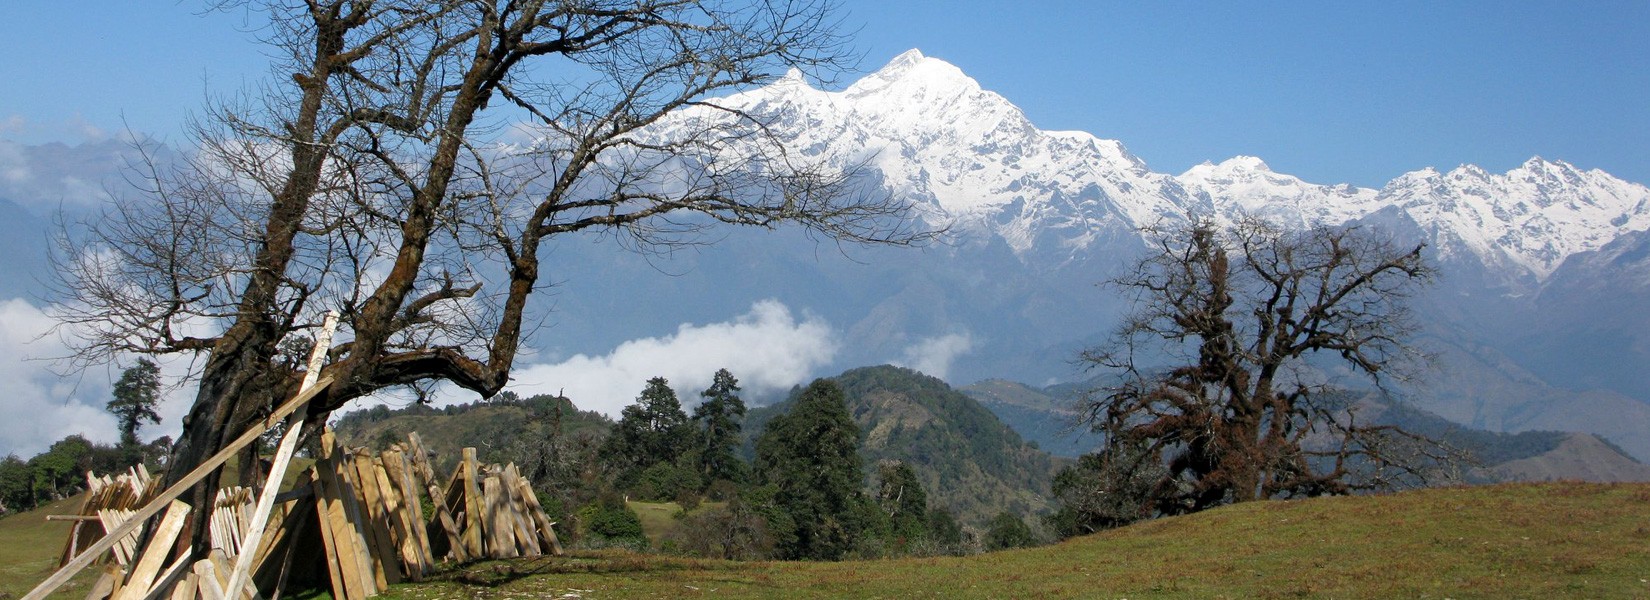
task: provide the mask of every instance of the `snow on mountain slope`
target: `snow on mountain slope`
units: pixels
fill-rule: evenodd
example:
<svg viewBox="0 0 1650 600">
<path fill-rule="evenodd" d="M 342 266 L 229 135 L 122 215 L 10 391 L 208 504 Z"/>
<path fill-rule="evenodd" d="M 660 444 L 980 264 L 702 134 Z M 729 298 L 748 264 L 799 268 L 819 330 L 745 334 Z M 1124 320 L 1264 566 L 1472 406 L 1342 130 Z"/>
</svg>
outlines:
<svg viewBox="0 0 1650 600">
<path fill-rule="evenodd" d="M 862 166 L 874 172 L 888 191 L 911 201 L 931 221 L 957 230 L 1000 236 L 1024 261 L 1034 256 L 1063 260 L 1079 254 L 1099 240 L 1130 236 L 1141 226 L 1206 214 L 1229 220 L 1248 213 L 1289 225 L 1341 224 L 1385 210 L 1401 212 L 1418 234 L 1445 255 L 1465 252 L 1512 277 L 1546 278 L 1567 255 L 1598 248 L 1624 232 L 1650 227 L 1650 189 L 1596 170 L 1584 171 L 1566 163 L 1535 158 L 1504 174 L 1492 174 L 1469 164 L 1444 174 L 1429 168 L 1401 175 L 1380 190 L 1309 183 L 1271 170 L 1260 158 L 1242 156 L 1196 166 L 1177 176 L 1154 172 L 1117 142 L 1082 132 L 1042 131 L 1008 100 L 982 87 L 955 66 L 912 49 L 840 92 L 817 90 L 794 73 L 768 86 L 716 101 L 726 106 L 771 117 L 770 127 L 806 157 L 838 166 Z M 682 115 L 687 119 L 718 118 L 723 112 L 701 108 Z"/>
<path fill-rule="evenodd" d="M 1650 227 L 1650 188 L 1616 178 L 1600 170 L 1583 171 L 1563 161 L 1548 161 L 1537 156 L 1504 174 L 1491 174 L 1476 166 L 1464 165 L 1444 174 L 1430 168 L 1404 174 L 1385 185 L 1375 203 L 1399 208 L 1439 239 L 1455 239 L 1467 250 L 1491 262 L 1504 258 L 1544 280 L 1570 254 L 1597 249 L 1624 233 Z"/>
<path fill-rule="evenodd" d="M 1030 123 L 1019 109 L 997 93 L 985 90 L 954 66 L 911 50 L 841 92 L 818 91 L 793 75 L 766 87 L 722 100 L 725 105 L 775 118 L 770 125 L 805 155 L 840 165 L 861 165 L 877 172 L 887 190 L 911 200 L 930 220 L 965 230 L 985 229 L 1002 236 L 1016 252 L 1024 253 L 1052 238 L 1058 246 L 1080 250 L 1097 231 L 1115 228 L 1130 230 L 1140 225 L 1182 216 L 1190 200 L 1172 176 L 1152 172 L 1117 141 L 1100 139 L 1083 132 L 1043 132 Z"/>
<path fill-rule="evenodd" d="M 1238 156 L 1216 164 L 1208 162 L 1193 167 L 1178 177 L 1182 185 L 1196 197 L 1214 207 L 1222 215 L 1230 217 L 1240 214 L 1251 214 L 1295 226 L 1342 223 L 1365 216 L 1376 209 L 1376 191 L 1344 184 L 1331 186 L 1307 183 L 1294 176 L 1274 172 L 1258 157 Z"/>
</svg>

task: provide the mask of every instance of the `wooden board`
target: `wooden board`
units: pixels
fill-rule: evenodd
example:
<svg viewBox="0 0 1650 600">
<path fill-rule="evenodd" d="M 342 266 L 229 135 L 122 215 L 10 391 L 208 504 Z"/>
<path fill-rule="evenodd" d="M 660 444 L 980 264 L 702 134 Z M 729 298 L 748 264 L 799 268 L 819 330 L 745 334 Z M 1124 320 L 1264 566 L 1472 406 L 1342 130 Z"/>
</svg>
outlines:
<svg viewBox="0 0 1650 600">
<path fill-rule="evenodd" d="M 342 520 L 341 509 L 331 491 L 325 488 L 322 477 L 319 473 L 326 470 L 318 461 L 317 467 L 311 469 L 311 484 L 315 489 L 317 518 L 333 596 L 335 600 L 352 600 L 364 597 L 359 589 L 360 579 L 355 570 L 355 561 L 343 552 L 347 551 L 337 537 L 338 521 Z"/>
<path fill-rule="evenodd" d="M 479 479 L 479 468 L 475 448 L 463 448 L 459 468 L 455 475 L 460 483 L 463 496 L 464 513 L 461 525 L 463 529 L 462 534 L 466 552 L 472 557 L 487 556 L 483 543 L 484 519 L 484 504 Z"/>
<path fill-rule="evenodd" d="M 509 494 L 505 492 L 499 477 L 494 473 L 483 478 L 484 520 L 487 538 L 487 555 L 492 558 L 514 558 L 520 555 L 515 540 L 512 513 L 509 503 Z"/>
<path fill-rule="evenodd" d="M 418 508 L 420 496 L 417 487 L 408 485 L 404 454 L 392 448 L 381 453 L 375 464 L 379 465 L 381 476 L 380 487 L 388 491 L 386 498 L 393 501 L 393 506 L 386 507 L 397 534 L 397 540 L 408 578 L 415 580 L 422 579 L 429 567 L 427 542 L 418 534 L 423 528 L 423 522 Z"/>
<path fill-rule="evenodd" d="M 358 461 L 367 464 L 376 481 L 376 487 L 380 495 L 380 512 L 395 554 L 399 557 L 402 574 L 409 579 L 415 580 L 422 575 L 418 555 L 412 544 L 411 527 L 405 521 L 404 497 L 391 480 L 388 471 L 381 458 L 358 454 Z"/>
<path fill-rule="evenodd" d="M 499 473 L 502 492 L 506 494 L 512 531 L 520 556 L 541 556 L 542 552 L 536 533 L 528 515 L 527 505 L 522 495 L 520 477 L 513 463 L 506 465 Z"/>
<path fill-rule="evenodd" d="M 445 535 L 449 545 L 448 554 L 454 562 L 469 562 L 470 556 L 466 551 L 461 531 L 448 505 L 448 500 L 428 461 L 428 455 L 418 434 L 414 432 L 409 434 L 409 456 L 414 468 L 414 474 L 421 480 L 431 499 L 436 515 L 436 520 Z"/>
<path fill-rule="evenodd" d="M 166 503 L 174 499 L 204 479 L 240 450 L 255 440 L 273 424 L 280 421 L 306 403 L 332 383 L 328 376 L 315 386 L 307 389 L 279 407 L 263 420 L 254 424 L 238 438 L 228 444 L 216 454 L 179 479 L 176 483 L 147 503 L 130 520 L 114 531 L 109 531 L 107 537 L 88 548 L 24 596 L 21 600 L 41 600 L 114 545 L 116 540 L 137 530 L 142 523 L 159 512 Z"/>
<path fill-rule="evenodd" d="M 151 540 L 139 559 L 130 570 L 130 574 L 121 593 L 113 596 L 115 600 L 141 600 L 155 583 L 171 553 L 172 548 L 191 510 L 189 505 L 179 500 L 171 500 L 164 516 L 151 536 Z"/>
<path fill-rule="evenodd" d="M 385 579 L 381 588 L 402 582 L 401 570 L 394 542 L 390 534 L 383 495 L 378 485 L 378 479 L 371 455 L 363 449 L 359 449 L 350 456 L 350 470 L 356 484 L 361 507 L 362 524 L 365 529 L 367 545 L 374 562 L 375 575 L 380 575 Z"/>
</svg>

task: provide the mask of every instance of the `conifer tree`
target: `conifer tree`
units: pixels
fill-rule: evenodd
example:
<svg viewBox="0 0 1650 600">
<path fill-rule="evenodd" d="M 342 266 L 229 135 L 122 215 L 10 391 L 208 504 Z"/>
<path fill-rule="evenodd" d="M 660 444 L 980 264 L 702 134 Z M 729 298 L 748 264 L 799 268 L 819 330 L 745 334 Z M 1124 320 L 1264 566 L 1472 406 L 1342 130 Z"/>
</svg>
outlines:
<svg viewBox="0 0 1650 600">
<path fill-rule="evenodd" d="M 736 456 L 736 449 L 741 442 L 742 420 L 746 413 L 746 406 L 737 393 L 740 389 L 736 378 L 725 367 L 715 373 L 712 385 L 700 394 L 705 399 L 694 411 L 693 419 L 700 433 L 701 450 L 700 459 L 700 472 L 707 483 L 722 480 L 738 482 L 744 479 L 746 465 Z"/>
<path fill-rule="evenodd" d="M 602 456 L 617 472 L 617 482 L 621 489 L 629 489 L 646 472 L 653 468 L 655 479 L 676 481 L 680 479 L 675 472 L 660 472 L 659 465 L 674 466 L 675 462 L 694 449 L 694 432 L 676 394 L 664 377 L 655 377 L 649 380 L 635 403 L 622 409 L 620 420 L 602 450 Z M 675 490 L 658 490 L 659 494 L 643 494 L 668 499 Z M 698 487 L 697 481 L 673 483 L 670 487 Z M 691 477 L 693 473 L 686 470 L 685 475 Z"/>
<path fill-rule="evenodd" d="M 905 461 L 884 461 L 878 468 L 877 502 L 887 519 L 889 540 L 897 550 L 903 550 L 916 540 L 926 538 L 928 533 L 928 506 L 926 493 L 912 468 Z"/>
<path fill-rule="evenodd" d="M 789 413 L 772 418 L 758 441 L 756 469 L 761 482 L 774 489 L 773 504 L 788 516 L 790 531 L 776 531 L 782 541 L 778 550 L 783 558 L 837 560 L 848 552 L 864 529 L 870 509 L 862 489 L 863 471 L 858 449 L 859 429 L 850 416 L 842 389 L 834 381 L 819 379 L 810 384 L 795 401 Z M 770 522 L 777 530 L 783 525 Z"/>
<path fill-rule="evenodd" d="M 140 358 L 135 365 L 123 371 L 113 390 L 113 398 L 107 404 L 107 410 L 117 416 L 120 432 L 120 450 L 130 453 L 140 446 L 137 432 L 144 422 L 159 423 L 159 415 L 154 411 L 159 399 L 159 367 L 147 358 Z"/>
</svg>

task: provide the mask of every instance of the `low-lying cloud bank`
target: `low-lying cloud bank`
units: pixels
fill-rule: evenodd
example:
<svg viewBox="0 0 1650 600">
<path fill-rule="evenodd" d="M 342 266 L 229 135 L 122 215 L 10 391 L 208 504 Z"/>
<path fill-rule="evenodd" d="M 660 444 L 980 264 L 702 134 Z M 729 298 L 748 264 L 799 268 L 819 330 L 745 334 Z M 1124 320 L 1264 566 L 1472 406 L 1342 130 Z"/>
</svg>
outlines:
<svg viewBox="0 0 1650 600">
<path fill-rule="evenodd" d="M 943 380 L 949 378 L 949 371 L 955 359 L 973 350 L 976 341 L 968 333 L 953 333 L 940 336 L 922 339 L 904 349 L 902 360 L 894 362 L 898 366 L 906 367 Z"/>
<path fill-rule="evenodd" d="M 112 392 L 111 382 L 119 377 L 120 367 L 95 368 L 79 374 L 60 374 L 62 364 L 54 360 L 68 355 L 69 349 L 53 328 L 55 321 L 38 307 L 23 299 L 0 300 L 0 347 L 6 355 L 0 362 L 0 413 L 8 416 L 0 420 L 0 456 L 13 453 L 24 460 L 45 450 L 53 443 L 75 433 L 97 442 L 112 443 L 119 438 L 115 419 L 105 408 Z M 166 388 L 158 412 L 163 420 L 158 425 L 146 424 L 139 435 L 146 440 L 166 435 L 176 436 L 181 426 L 181 418 L 193 396 L 193 386 L 187 389 Z M 162 362 L 164 382 L 176 382 L 182 378 L 184 366 Z"/>
<path fill-rule="evenodd" d="M 623 407 L 634 402 L 647 380 L 658 375 L 668 379 L 686 408 L 699 402 L 699 392 L 708 387 L 716 370 L 725 368 L 732 372 L 749 395 L 772 393 L 806 381 L 817 369 L 830 363 L 839 347 L 830 325 L 817 316 L 803 314 L 800 319 L 778 300 L 765 300 L 754 303 L 748 312 L 727 322 L 698 325 L 682 323 L 673 335 L 628 341 L 603 356 L 576 355 L 560 363 L 522 366 L 514 371 L 509 389 L 524 397 L 539 394 L 564 394 L 582 409 L 595 410 L 616 418 Z"/>
<path fill-rule="evenodd" d="M 746 398 L 775 395 L 821 374 L 836 359 L 840 346 L 835 330 L 821 317 L 806 312 L 796 313 L 778 300 L 756 301 L 747 312 L 724 322 L 680 325 L 673 334 L 627 341 L 604 355 L 578 355 L 552 364 L 519 363 L 508 389 L 524 397 L 540 394 L 566 394 L 578 407 L 617 418 L 623 407 L 632 404 L 650 377 L 667 377 L 685 407 L 695 406 L 717 370 L 725 367 L 739 379 Z M 62 365 L 52 360 L 70 353 L 47 312 L 22 299 L 0 301 L 0 392 L 0 411 L 15 418 L 0 419 L 0 455 L 33 456 L 69 434 L 81 434 L 94 441 L 111 443 L 117 439 L 115 419 L 104 409 L 121 367 L 94 368 L 78 375 L 65 376 L 54 370 Z M 977 341 L 965 332 L 920 339 L 905 349 L 899 364 L 945 379 L 953 361 L 973 348 Z M 195 389 L 192 385 L 166 388 L 159 412 L 163 422 L 143 428 L 143 439 L 177 435 Z M 186 379 L 188 363 L 179 359 L 162 363 L 164 381 L 170 385 Z M 405 404 L 386 395 L 353 404 L 344 411 L 378 403 Z M 469 397 L 447 387 L 453 394 L 441 394 L 450 402 Z"/>
</svg>

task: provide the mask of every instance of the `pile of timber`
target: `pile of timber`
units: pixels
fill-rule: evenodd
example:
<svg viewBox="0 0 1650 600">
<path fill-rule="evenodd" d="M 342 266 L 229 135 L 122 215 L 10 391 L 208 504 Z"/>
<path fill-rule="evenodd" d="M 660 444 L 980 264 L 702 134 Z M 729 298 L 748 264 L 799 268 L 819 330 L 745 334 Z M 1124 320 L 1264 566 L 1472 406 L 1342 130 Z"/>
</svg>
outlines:
<svg viewBox="0 0 1650 600">
<path fill-rule="evenodd" d="M 113 532 L 154 496 L 157 481 L 139 470 L 113 479 L 87 476 L 104 483 L 89 495 L 80 513 L 99 517 L 78 519 L 63 560 L 68 564 L 89 548 L 100 552 L 105 571 L 86 598 L 90 600 L 196 600 L 237 600 L 280 597 L 288 587 L 329 585 L 334 599 L 352 600 L 374 596 L 390 584 L 423 579 L 441 562 L 461 563 L 484 558 L 533 557 L 563 552 L 553 528 L 529 484 L 512 465 L 481 465 L 473 448 L 466 448 L 452 476 L 438 479 L 418 433 L 380 453 L 342 446 L 329 429 L 321 435 L 321 454 L 315 465 L 301 472 L 291 489 L 275 496 L 267 514 L 257 514 L 257 493 L 250 488 L 226 487 L 217 492 L 208 520 L 210 551 L 206 557 L 191 561 L 183 544 L 191 506 L 172 499 L 142 548 L 135 547 L 143 529 L 132 529 L 108 549 L 98 550 L 91 541 Z"/>
<path fill-rule="evenodd" d="M 153 477 L 141 464 L 117 476 L 87 474 L 87 491 L 78 511 L 72 515 L 51 515 L 47 519 L 73 521 L 70 534 L 60 555 L 59 566 L 63 566 L 104 537 L 106 532 L 114 530 L 131 517 L 135 510 L 147 504 L 159 491 L 160 480 Z M 105 560 L 111 560 L 123 566 L 128 564 L 135 553 L 138 537 L 135 532 L 117 540 Z"/>
</svg>

